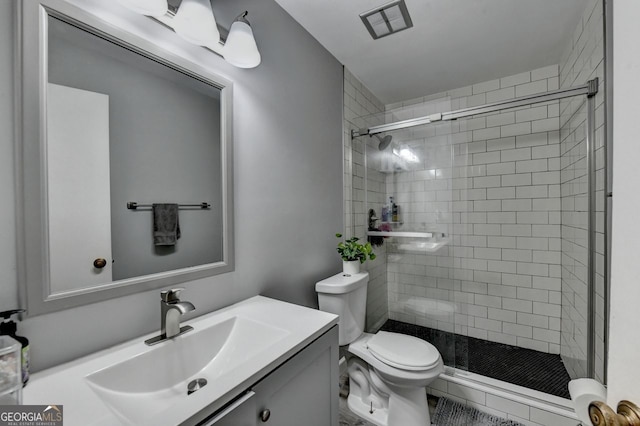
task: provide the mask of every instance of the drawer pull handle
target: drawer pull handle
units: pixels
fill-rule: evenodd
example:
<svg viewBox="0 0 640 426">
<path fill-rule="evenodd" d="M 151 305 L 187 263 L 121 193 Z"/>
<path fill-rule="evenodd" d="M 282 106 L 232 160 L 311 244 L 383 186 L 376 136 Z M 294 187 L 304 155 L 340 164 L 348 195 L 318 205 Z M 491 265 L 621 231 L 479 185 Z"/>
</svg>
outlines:
<svg viewBox="0 0 640 426">
<path fill-rule="evenodd" d="M 271 414 L 269 409 L 264 409 L 260 414 L 260 418 L 262 422 L 267 422 L 269 419 Z"/>
</svg>

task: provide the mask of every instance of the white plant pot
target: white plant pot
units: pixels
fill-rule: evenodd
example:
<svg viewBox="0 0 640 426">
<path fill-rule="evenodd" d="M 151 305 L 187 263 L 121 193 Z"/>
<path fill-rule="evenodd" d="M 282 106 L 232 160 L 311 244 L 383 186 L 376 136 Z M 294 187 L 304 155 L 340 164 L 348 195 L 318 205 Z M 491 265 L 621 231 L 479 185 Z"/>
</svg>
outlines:
<svg viewBox="0 0 640 426">
<path fill-rule="evenodd" d="M 360 272 L 360 263 L 359 259 L 354 261 L 343 261 L 343 273 L 352 275 L 357 274 Z"/>
</svg>

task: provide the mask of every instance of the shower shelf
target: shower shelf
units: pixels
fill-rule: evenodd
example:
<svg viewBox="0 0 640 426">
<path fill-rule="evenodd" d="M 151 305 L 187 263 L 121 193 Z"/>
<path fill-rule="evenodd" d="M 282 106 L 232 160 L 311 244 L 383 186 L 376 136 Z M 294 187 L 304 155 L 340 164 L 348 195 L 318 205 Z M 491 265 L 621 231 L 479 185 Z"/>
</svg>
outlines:
<svg viewBox="0 0 640 426">
<path fill-rule="evenodd" d="M 437 241 L 418 241 L 414 240 L 406 243 L 391 243 L 392 250 L 403 252 L 414 253 L 431 253 L 436 252 L 449 243 L 449 239 L 445 238 Z"/>
<path fill-rule="evenodd" d="M 367 236 L 393 237 L 418 238 L 434 238 L 434 233 L 428 232 L 415 232 L 393 231 L 367 231 Z"/>
</svg>

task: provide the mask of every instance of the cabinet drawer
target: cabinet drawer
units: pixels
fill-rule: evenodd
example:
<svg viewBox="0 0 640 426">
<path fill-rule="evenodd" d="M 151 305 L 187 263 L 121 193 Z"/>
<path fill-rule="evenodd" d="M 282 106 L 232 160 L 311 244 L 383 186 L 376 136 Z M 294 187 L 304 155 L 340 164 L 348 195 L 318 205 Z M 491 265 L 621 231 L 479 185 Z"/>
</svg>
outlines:
<svg viewBox="0 0 640 426">
<path fill-rule="evenodd" d="M 291 426 L 325 426 L 338 425 L 338 407 L 339 401 L 338 390 L 338 334 L 336 326 L 308 346 L 253 387 L 256 397 L 258 425 Z"/>
<path fill-rule="evenodd" d="M 257 426 L 257 419 L 255 415 L 256 407 L 255 392 L 249 391 L 232 403 L 212 418 L 207 420 L 198 426 Z"/>
</svg>

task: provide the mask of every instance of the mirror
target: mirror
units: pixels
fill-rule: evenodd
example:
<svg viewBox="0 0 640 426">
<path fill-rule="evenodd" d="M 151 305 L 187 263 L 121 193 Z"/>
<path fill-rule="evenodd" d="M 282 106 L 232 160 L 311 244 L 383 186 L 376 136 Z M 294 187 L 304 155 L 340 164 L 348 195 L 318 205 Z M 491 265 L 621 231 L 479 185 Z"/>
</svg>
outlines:
<svg viewBox="0 0 640 426">
<path fill-rule="evenodd" d="M 24 217 L 22 268 L 20 272 L 30 316 L 226 272 L 233 271 L 231 155 L 231 83 L 140 38 L 117 29 L 60 0 L 36 2 L 22 2 L 23 40 L 22 45 L 23 133 L 23 200 L 19 217 Z"/>
</svg>

